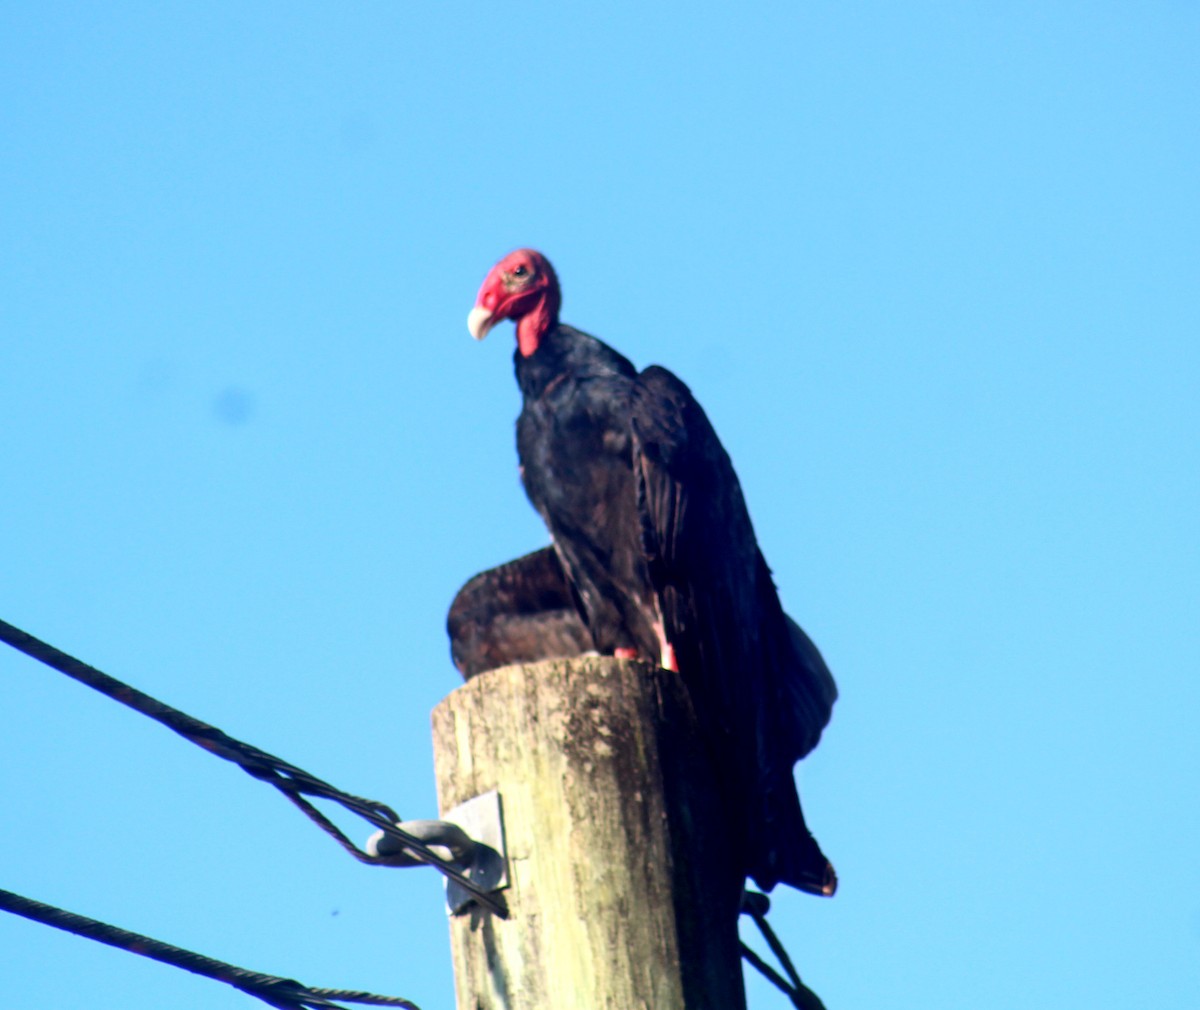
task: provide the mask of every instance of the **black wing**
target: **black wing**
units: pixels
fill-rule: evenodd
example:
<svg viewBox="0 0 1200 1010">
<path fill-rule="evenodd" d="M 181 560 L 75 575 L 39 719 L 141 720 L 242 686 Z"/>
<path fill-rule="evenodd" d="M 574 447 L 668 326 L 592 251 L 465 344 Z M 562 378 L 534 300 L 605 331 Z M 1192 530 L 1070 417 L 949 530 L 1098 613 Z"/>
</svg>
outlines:
<svg viewBox="0 0 1200 1010">
<path fill-rule="evenodd" d="M 814 646 L 783 612 L 768 568 L 760 552 L 736 474 L 709 421 L 685 385 L 667 370 L 654 366 L 641 373 L 632 400 L 633 457 L 643 548 L 667 633 L 711 738 L 720 742 L 719 760 L 726 764 L 727 788 L 740 806 L 745 821 L 747 870 L 765 890 L 781 880 L 806 890 L 830 894 L 835 883 L 831 869 L 805 827 L 792 776 L 792 765 L 815 746 L 830 716 L 837 688 Z"/>
<path fill-rule="evenodd" d="M 481 573 L 468 581 L 456 595 L 447 617 L 452 659 L 466 680 L 487 670 L 510 664 L 576 656 L 593 649 L 591 636 L 579 616 L 558 557 L 551 546 Z"/>
</svg>

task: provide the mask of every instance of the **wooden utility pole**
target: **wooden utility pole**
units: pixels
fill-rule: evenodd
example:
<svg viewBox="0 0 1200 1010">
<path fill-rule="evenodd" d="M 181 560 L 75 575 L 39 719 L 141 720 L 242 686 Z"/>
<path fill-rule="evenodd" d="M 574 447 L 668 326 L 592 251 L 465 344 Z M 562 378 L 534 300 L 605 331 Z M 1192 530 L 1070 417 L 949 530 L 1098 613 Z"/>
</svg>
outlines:
<svg viewBox="0 0 1200 1010">
<path fill-rule="evenodd" d="M 511 914 L 504 920 L 476 906 L 450 923 L 459 1010 L 745 1010 L 737 924 L 742 879 L 734 872 L 708 754 L 697 734 L 694 715 L 681 676 L 641 662 L 596 656 L 496 669 L 473 679 L 447 697 L 434 712 L 433 723 L 440 810 L 444 812 L 475 796 L 498 788 L 502 803 L 510 885 L 503 893 Z"/>
</svg>

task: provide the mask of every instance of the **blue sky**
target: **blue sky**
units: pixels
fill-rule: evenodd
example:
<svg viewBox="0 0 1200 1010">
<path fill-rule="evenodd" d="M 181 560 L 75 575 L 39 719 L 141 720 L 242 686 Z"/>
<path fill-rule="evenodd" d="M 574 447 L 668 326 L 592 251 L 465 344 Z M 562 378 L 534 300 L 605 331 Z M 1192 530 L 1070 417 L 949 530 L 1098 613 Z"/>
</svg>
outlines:
<svg viewBox="0 0 1200 1010">
<path fill-rule="evenodd" d="M 1183 0 L 1018 3 L 562 5 L 12 4 L 0 9 L 0 536 L 0 616 L 172 704 L 411 818 L 433 815 L 429 712 L 457 683 L 442 628 L 448 600 L 470 574 L 547 542 L 516 481 L 510 326 L 474 345 L 464 319 L 489 265 L 519 244 L 546 251 L 564 281 L 564 319 L 689 382 L 731 451 L 786 605 L 822 647 L 843 693 L 821 748 L 799 768 L 806 811 L 843 884 L 832 902 L 776 891 L 773 919 L 804 975 L 832 1010 L 873 1007 L 1190 1008 L 1200 999 L 1200 900 L 1198 778 L 1200 303 L 1200 8 Z M 271 791 L 90 691 L 6 649 L 0 652 L 1 887 L 265 972 L 407 996 L 427 1010 L 452 1006 L 452 977 L 437 879 L 356 865 Z M 7 1006 L 258 1007 L 233 990 L 9 916 L 0 916 Z M 783 1007 L 782 997 L 752 980 L 751 1007 Z"/>
</svg>

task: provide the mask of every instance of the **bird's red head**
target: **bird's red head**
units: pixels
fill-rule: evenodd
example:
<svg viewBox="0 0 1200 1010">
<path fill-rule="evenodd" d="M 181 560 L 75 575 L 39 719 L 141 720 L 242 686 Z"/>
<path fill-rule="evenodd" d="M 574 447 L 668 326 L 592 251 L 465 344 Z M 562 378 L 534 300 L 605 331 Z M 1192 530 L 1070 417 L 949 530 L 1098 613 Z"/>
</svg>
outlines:
<svg viewBox="0 0 1200 1010">
<path fill-rule="evenodd" d="M 527 357 L 535 352 L 544 334 L 557 324 L 561 297 L 557 277 L 549 261 L 539 252 L 529 249 L 520 249 L 507 255 L 492 268 L 479 290 L 475 305 L 468 317 L 468 328 L 474 339 L 482 339 L 495 324 L 505 319 L 512 319 L 516 322 L 518 346 L 522 355 Z"/>
</svg>

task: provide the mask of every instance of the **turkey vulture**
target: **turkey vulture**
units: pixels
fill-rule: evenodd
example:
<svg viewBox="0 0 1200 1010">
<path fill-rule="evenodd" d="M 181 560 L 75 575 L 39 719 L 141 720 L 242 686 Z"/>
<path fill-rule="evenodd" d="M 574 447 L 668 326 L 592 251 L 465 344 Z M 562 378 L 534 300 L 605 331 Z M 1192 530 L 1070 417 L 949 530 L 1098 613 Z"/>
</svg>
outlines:
<svg viewBox="0 0 1200 1010">
<path fill-rule="evenodd" d="M 573 602 L 560 561 L 552 548 L 545 548 L 474 576 L 458 591 L 446 619 L 453 661 L 465 679 L 504 665 L 578 656 L 593 649 L 591 637 Z"/>
<path fill-rule="evenodd" d="M 759 549 L 733 466 L 699 404 L 678 377 L 656 365 L 639 372 L 626 358 L 597 339 L 558 321 L 561 292 L 554 269 L 542 254 L 525 248 L 507 255 L 487 274 L 467 323 L 472 336 L 480 340 L 500 320 L 516 321 L 515 370 L 524 405 L 517 422 L 518 454 L 526 493 L 548 527 L 570 593 L 524 593 L 549 573 L 545 558 L 535 562 L 528 580 L 519 568 L 483 573 L 480 602 L 492 587 L 508 594 L 490 610 L 465 600 L 459 614 L 482 642 L 496 614 L 509 613 L 496 636 L 502 655 L 537 647 L 539 611 L 548 611 L 556 636 L 571 624 L 564 605 L 569 597 L 588 634 L 574 633 L 568 644 L 589 644 L 603 654 L 647 657 L 683 674 L 716 764 L 744 870 L 765 891 L 782 882 L 811 893 L 831 895 L 837 886 L 833 868 L 806 827 L 793 777 L 793 765 L 817 744 L 838 691 L 816 647 L 783 612 L 768 566 Z"/>
</svg>

